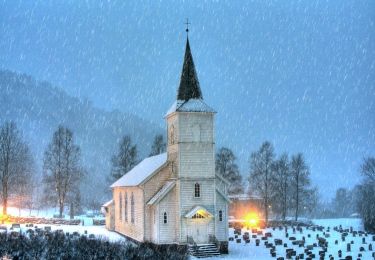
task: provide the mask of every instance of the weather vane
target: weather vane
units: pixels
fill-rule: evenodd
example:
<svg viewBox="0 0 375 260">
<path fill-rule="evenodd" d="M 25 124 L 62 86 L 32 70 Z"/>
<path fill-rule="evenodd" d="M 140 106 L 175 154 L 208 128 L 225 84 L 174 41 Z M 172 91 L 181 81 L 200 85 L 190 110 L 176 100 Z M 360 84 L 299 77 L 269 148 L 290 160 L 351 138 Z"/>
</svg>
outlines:
<svg viewBox="0 0 375 260">
<path fill-rule="evenodd" d="M 186 23 L 185 21 L 186 27 L 186 31 L 188 35 L 189 29 L 189 24 L 192 24 L 190 23 L 189 22 L 188 18 L 186 18 Z"/>
</svg>

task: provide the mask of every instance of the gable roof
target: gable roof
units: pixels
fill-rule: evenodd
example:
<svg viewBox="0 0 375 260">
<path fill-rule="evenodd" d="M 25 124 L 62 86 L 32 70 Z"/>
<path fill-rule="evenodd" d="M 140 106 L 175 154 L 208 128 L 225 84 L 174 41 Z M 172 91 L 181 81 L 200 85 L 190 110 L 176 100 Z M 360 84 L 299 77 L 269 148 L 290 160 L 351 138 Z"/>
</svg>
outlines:
<svg viewBox="0 0 375 260">
<path fill-rule="evenodd" d="M 190 99 L 203 99 L 194 63 L 190 48 L 189 39 L 187 38 L 185 53 L 183 67 L 181 75 L 180 83 L 177 96 L 177 100 L 184 100 L 186 101 Z"/>
<path fill-rule="evenodd" d="M 102 207 L 107 207 L 113 204 L 114 203 L 113 200 L 111 200 L 102 205 Z"/>
<path fill-rule="evenodd" d="M 169 192 L 170 191 L 175 187 L 176 183 L 176 181 L 172 180 L 174 181 L 167 181 L 161 189 L 147 202 L 147 205 L 153 205 L 161 201 Z"/>
<path fill-rule="evenodd" d="M 162 154 L 150 157 L 147 158 L 142 161 L 131 170 L 111 185 L 111 188 L 117 187 L 136 186 L 140 185 L 140 184 L 150 176 L 158 169 L 162 166 L 167 162 L 167 152 Z"/>
</svg>

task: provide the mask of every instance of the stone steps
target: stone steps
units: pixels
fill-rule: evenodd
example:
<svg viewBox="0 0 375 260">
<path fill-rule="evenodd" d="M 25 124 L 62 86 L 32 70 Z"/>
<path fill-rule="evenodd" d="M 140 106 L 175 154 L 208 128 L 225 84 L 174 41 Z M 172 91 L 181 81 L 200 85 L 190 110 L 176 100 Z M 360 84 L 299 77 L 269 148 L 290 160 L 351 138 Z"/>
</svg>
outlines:
<svg viewBox="0 0 375 260">
<path fill-rule="evenodd" d="M 208 257 L 219 256 L 220 254 L 219 250 L 218 249 L 215 244 L 199 244 L 194 247 L 193 245 L 189 245 L 188 248 L 188 252 L 189 254 L 198 258 L 204 258 Z"/>
</svg>

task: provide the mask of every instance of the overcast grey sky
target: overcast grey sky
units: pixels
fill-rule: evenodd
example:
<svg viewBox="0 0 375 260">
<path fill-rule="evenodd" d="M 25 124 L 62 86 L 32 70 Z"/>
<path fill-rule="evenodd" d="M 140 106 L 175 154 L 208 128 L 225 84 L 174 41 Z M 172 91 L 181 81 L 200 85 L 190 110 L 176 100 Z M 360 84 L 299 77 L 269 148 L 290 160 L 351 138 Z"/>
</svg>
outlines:
<svg viewBox="0 0 375 260">
<path fill-rule="evenodd" d="M 321 193 L 328 199 L 339 186 L 351 187 L 359 181 L 359 166 L 363 157 L 375 154 L 375 0 L 289 1 L 191 1 L 183 3 L 171 1 L 22 1 L 10 0 L 0 2 L 0 67 L 28 74 L 62 87 L 71 95 L 92 100 L 94 104 L 107 110 L 117 109 L 134 113 L 164 127 L 163 116 L 175 99 L 181 71 L 186 37 L 184 21 L 188 16 L 190 20 L 190 43 L 205 101 L 218 111 L 216 129 L 218 146 L 229 146 L 237 154 L 243 175 L 247 176 L 248 156 L 266 139 L 273 143 L 278 154 L 285 151 L 291 154 L 302 152 L 311 168 L 313 183 L 320 186 Z"/>
</svg>

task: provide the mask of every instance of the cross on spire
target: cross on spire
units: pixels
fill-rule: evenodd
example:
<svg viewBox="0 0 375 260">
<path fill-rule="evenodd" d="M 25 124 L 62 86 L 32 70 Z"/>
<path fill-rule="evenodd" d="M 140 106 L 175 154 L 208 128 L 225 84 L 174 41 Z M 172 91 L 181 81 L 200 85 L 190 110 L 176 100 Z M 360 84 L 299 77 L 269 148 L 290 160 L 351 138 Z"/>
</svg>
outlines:
<svg viewBox="0 0 375 260">
<path fill-rule="evenodd" d="M 186 18 L 186 23 L 185 21 L 186 27 L 186 31 L 188 35 L 189 29 L 189 24 L 192 24 L 190 23 L 189 22 L 188 18 Z"/>
</svg>

